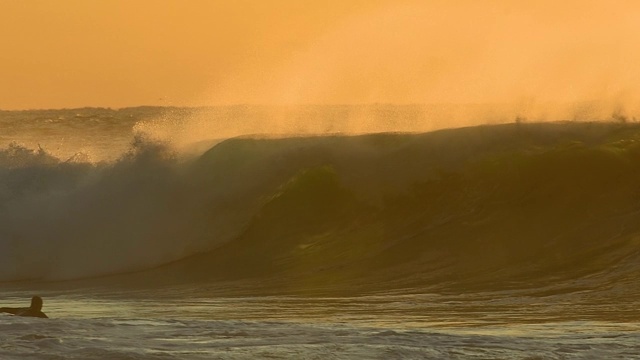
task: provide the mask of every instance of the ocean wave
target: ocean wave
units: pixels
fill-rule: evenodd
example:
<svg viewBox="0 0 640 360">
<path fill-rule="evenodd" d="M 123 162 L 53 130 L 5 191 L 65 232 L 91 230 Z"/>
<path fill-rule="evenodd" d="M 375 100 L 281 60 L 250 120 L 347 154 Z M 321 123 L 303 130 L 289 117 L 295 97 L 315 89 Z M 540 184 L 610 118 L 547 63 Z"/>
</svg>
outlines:
<svg viewBox="0 0 640 360">
<path fill-rule="evenodd" d="M 0 150 L 0 280 L 65 280 L 132 272 L 145 279 L 169 279 L 180 282 L 251 279 L 265 279 L 275 288 L 296 290 L 330 288 L 358 291 L 370 289 L 411 288 L 450 290 L 512 288 L 533 288 L 549 291 L 605 287 L 612 282 L 629 283 L 636 273 L 640 238 L 640 128 L 633 124 L 589 123 L 557 123 L 549 124 L 513 124 L 444 130 L 421 134 L 376 134 L 356 136 L 291 137 L 278 139 L 236 138 L 221 142 L 196 159 L 179 158 L 167 145 L 138 137 L 130 151 L 115 162 L 95 164 L 57 159 L 42 150 L 32 150 L 13 145 Z"/>
</svg>

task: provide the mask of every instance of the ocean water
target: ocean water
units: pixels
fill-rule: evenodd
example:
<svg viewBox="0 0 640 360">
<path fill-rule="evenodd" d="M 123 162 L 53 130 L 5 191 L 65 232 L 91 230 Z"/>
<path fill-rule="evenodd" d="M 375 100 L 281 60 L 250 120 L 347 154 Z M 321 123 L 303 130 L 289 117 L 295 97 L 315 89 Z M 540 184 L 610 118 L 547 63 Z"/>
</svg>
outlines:
<svg viewBox="0 0 640 360">
<path fill-rule="evenodd" d="M 344 133 L 345 107 L 316 107 L 295 116 L 323 121 L 319 127 L 260 127 L 270 111 L 240 108 L 198 110 L 158 108 L 94 109 L 0 112 L 0 306 L 27 306 L 31 295 L 42 295 L 49 320 L 0 315 L 0 359 L 333 359 L 640 359 L 640 285 L 640 125 L 622 122 L 510 123 L 416 132 Z M 396 108 L 377 114 L 405 130 L 424 115 L 411 108 Z M 186 130 L 197 116 L 195 135 Z"/>
</svg>

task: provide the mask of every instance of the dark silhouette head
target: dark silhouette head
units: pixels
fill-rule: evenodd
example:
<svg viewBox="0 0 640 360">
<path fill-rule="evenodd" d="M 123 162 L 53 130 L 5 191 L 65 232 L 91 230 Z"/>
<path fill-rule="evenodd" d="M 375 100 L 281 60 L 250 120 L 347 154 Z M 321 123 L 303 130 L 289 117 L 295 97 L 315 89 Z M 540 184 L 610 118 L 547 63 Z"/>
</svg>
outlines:
<svg viewBox="0 0 640 360">
<path fill-rule="evenodd" d="M 38 296 L 33 296 L 31 301 L 31 305 L 30 308 L 37 311 L 41 311 L 43 303 L 42 298 Z"/>
</svg>

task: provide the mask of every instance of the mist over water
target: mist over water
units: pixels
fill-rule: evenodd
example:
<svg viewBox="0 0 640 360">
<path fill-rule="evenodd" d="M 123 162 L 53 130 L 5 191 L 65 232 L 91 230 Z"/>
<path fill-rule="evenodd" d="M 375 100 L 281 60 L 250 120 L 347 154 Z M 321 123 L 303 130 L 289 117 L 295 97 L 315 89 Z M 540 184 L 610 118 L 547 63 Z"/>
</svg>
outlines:
<svg viewBox="0 0 640 360">
<path fill-rule="evenodd" d="M 269 279 L 270 289 L 287 292 L 364 292 L 393 289 L 440 289 L 444 291 L 517 288 L 545 289 L 550 285 L 560 292 L 578 288 L 605 289 L 606 282 L 629 283 L 638 269 L 634 266 L 636 234 L 637 126 L 633 121 L 533 123 L 523 119 L 509 123 L 418 133 L 444 124 L 421 122 L 436 110 L 421 106 L 378 105 L 366 107 L 311 107 L 294 111 L 288 108 L 234 107 L 215 109 L 143 109 L 62 111 L 9 113 L 3 120 L 17 135 L 28 121 L 31 125 L 22 142 L 6 143 L 0 152 L 0 210 L 2 214 L 0 280 L 68 280 L 143 271 L 136 275 L 124 275 L 131 283 L 154 284 Z M 77 148 L 48 150 L 63 133 L 69 144 L 87 144 L 88 154 Z M 473 109 L 451 107 L 440 111 L 462 117 Z M 368 134 L 393 128 L 405 132 Z M 40 147 L 27 144 L 37 138 Z M 87 133 L 97 134 L 86 142 Z"/>
<path fill-rule="evenodd" d="M 424 119 L 467 118 L 461 107 L 367 106 L 310 107 L 305 109 L 250 107 L 198 109 L 93 109 L 0 113 L 0 281 L 7 306 L 21 306 L 35 291 L 42 296 L 51 322 L 31 324 L 29 319 L 4 316 L 2 357 L 19 359 L 25 356 L 79 358 L 206 358 L 217 355 L 234 358 L 319 356 L 347 358 L 406 357 L 432 358 L 463 357 L 550 358 L 583 357 L 632 358 L 637 354 L 638 267 L 640 152 L 640 129 L 631 117 L 600 121 L 538 123 L 479 105 L 471 110 L 488 110 L 487 125 L 428 131 L 451 124 Z"/>
<path fill-rule="evenodd" d="M 57 3 L 6 6 L 3 66 L 7 85 L 0 89 L 0 108 L 9 109 L 96 105 L 156 104 L 177 106 L 0 111 L 0 284 L 3 306 L 22 306 L 34 293 L 43 296 L 49 321 L 1 315 L 0 358 L 156 359 L 163 358 L 388 358 L 628 359 L 639 358 L 640 254 L 640 67 L 640 6 L 632 2 L 559 1 L 355 1 L 317 4 L 294 2 L 203 2 L 196 4 L 97 4 L 60 8 Z"/>
<path fill-rule="evenodd" d="M 508 1 L 493 1 L 488 3 L 436 1 L 395 1 L 384 2 L 345 18 L 276 64 L 251 63 L 250 69 L 265 67 L 264 76 L 258 76 L 252 71 L 231 75 L 228 81 L 218 82 L 201 99 L 223 104 L 241 102 L 267 104 L 362 104 L 379 103 L 412 104 L 509 104 L 515 107 L 522 117 L 553 120 L 574 118 L 569 114 L 596 102 L 600 119 L 615 112 L 636 117 L 640 106 L 637 99 L 640 74 L 637 65 L 640 55 L 635 45 L 638 41 L 638 6 L 631 2 L 557 2 L 515 3 Z M 463 121 L 472 121 L 468 116 Z"/>
</svg>

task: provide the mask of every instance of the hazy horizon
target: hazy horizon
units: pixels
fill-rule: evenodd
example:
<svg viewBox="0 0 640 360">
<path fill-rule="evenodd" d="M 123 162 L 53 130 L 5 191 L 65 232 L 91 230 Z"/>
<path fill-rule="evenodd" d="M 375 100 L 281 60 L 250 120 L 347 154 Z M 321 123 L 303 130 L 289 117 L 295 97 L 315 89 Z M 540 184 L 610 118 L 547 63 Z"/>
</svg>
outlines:
<svg viewBox="0 0 640 360">
<path fill-rule="evenodd" d="M 640 358 L 640 118 L 640 1 L 562 0 L 0 0 L 0 110 L 0 158 L 0 358 L 5 359 L 282 359 L 411 359 L 506 358 L 511 359 Z M 23 308 L 35 294 L 43 298 L 44 308 Z M 23 318 L 43 312 L 52 320 Z"/>
<path fill-rule="evenodd" d="M 119 108 L 138 106 L 222 106 L 246 104 L 274 105 L 403 104 L 529 104 L 600 102 L 637 114 L 640 52 L 637 48 L 640 4 L 632 2 L 537 2 L 533 4 L 502 2 L 385 0 L 312 3 L 284 0 L 265 2 L 247 0 L 230 3 L 217 1 L 92 1 L 66 0 L 54 2 L 33 0 L 26 2 L 1 2 L 0 41 L 4 53 L 0 58 L 0 110 L 100 107 Z"/>
</svg>

